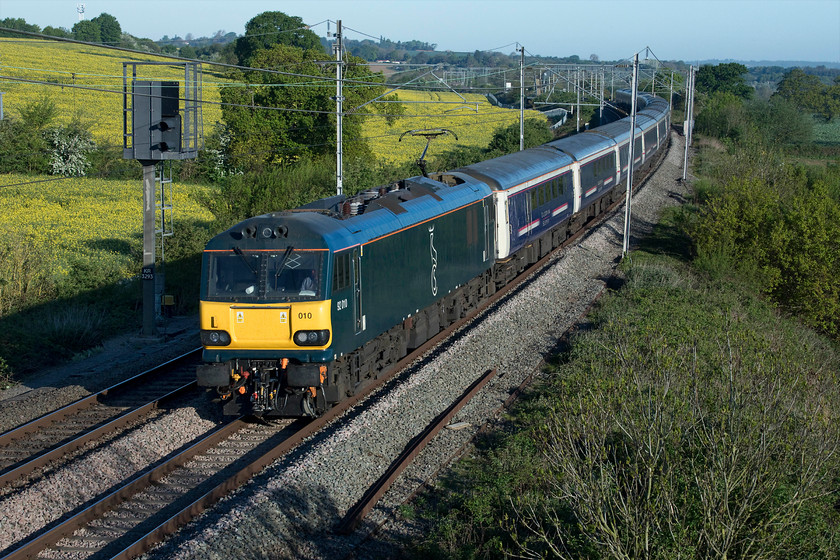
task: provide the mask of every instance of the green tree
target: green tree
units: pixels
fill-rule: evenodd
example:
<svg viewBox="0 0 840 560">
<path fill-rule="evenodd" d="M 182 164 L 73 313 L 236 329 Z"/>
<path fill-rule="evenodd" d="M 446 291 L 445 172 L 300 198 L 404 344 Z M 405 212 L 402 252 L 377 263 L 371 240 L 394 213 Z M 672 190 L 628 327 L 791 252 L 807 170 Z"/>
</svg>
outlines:
<svg viewBox="0 0 840 560">
<path fill-rule="evenodd" d="M 197 53 L 195 48 L 189 45 L 180 48 L 179 53 L 179 57 L 194 59 L 198 57 Z"/>
<path fill-rule="evenodd" d="M 816 114 L 828 121 L 832 120 L 840 111 L 840 77 L 835 78 L 833 85 L 827 85 L 820 80 L 819 76 L 805 72 L 801 69 L 795 68 L 787 73 L 779 83 L 774 98 L 781 98 L 795 105 L 798 109 Z"/>
<path fill-rule="evenodd" d="M 840 77 L 834 79 L 834 84 L 827 87 L 824 94 L 825 98 L 823 113 L 823 115 L 827 120 L 831 120 L 840 113 Z"/>
<path fill-rule="evenodd" d="M 813 122 L 809 115 L 803 113 L 793 103 L 781 98 L 772 98 L 769 102 L 763 101 L 752 101 L 747 103 L 746 112 L 750 119 L 755 125 L 760 137 L 768 144 L 783 145 L 803 144 L 812 140 Z"/>
<path fill-rule="evenodd" d="M 696 125 L 699 132 L 711 135 L 720 138 L 727 138 L 738 141 L 743 135 L 747 127 L 744 111 L 743 100 L 731 92 L 717 91 L 711 95 L 696 118 Z"/>
<path fill-rule="evenodd" d="M 73 35 L 76 40 L 95 43 L 101 42 L 101 31 L 99 26 L 91 20 L 82 20 L 75 24 L 72 29 Z"/>
<path fill-rule="evenodd" d="M 29 32 L 39 33 L 41 30 L 39 26 L 34 24 L 29 24 L 22 18 L 6 18 L 0 21 L 0 27 Z M 0 37 L 18 37 L 23 36 L 10 31 L 0 31 Z"/>
<path fill-rule="evenodd" d="M 90 20 L 99 26 L 101 42 L 111 45 L 116 45 L 120 43 L 122 34 L 121 26 L 115 17 L 106 13 L 101 13 L 100 15 Z"/>
<path fill-rule="evenodd" d="M 702 65 L 696 75 L 696 85 L 697 91 L 711 95 L 718 92 L 729 93 L 744 99 L 751 99 L 754 90 L 746 84 L 745 77 L 748 71 L 744 65 L 736 63 L 725 63 L 717 65 Z"/>
<path fill-rule="evenodd" d="M 496 131 L 488 146 L 488 156 L 493 157 L 518 151 L 520 147 L 520 127 L 519 123 L 514 123 Z M 524 143 L 526 149 L 546 143 L 553 139 L 553 135 L 546 120 L 529 118 L 525 120 L 524 127 Z"/>
<path fill-rule="evenodd" d="M 73 34 L 65 28 L 59 27 L 48 26 L 43 29 L 42 33 L 46 35 L 64 38 L 72 38 Z"/>
<path fill-rule="evenodd" d="M 278 44 L 292 46 L 305 50 L 319 50 L 323 56 L 320 40 L 316 34 L 309 29 L 300 17 L 290 16 L 278 11 L 272 11 L 260 14 L 250 20 L 245 27 L 245 35 L 236 40 L 234 48 L 235 53 L 242 65 L 254 66 L 252 59 L 261 50 L 268 49 Z"/>
<path fill-rule="evenodd" d="M 56 116 L 57 110 L 54 102 L 46 96 L 30 102 L 19 110 L 19 117 L 10 116 L 0 122 L 0 171 L 7 173 L 13 172 L 22 173 L 46 173 L 49 168 L 49 162 L 48 145 L 44 134 Z"/>
<path fill-rule="evenodd" d="M 806 110 L 815 110 L 819 107 L 825 86 L 816 75 L 806 74 L 801 68 L 793 68 L 782 78 L 777 87 L 775 95 L 792 103 L 798 108 Z"/>
<path fill-rule="evenodd" d="M 222 91 L 222 100 L 229 105 L 223 106 L 223 113 L 232 137 L 229 147 L 229 155 L 233 166 L 254 171 L 270 165 L 285 164 L 298 158 L 335 152 L 335 101 L 334 66 L 322 66 L 323 52 L 315 49 L 306 51 L 289 45 L 277 44 L 271 48 L 260 50 L 251 61 L 258 68 L 294 68 L 294 73 L 273 73 L 262 71 L 246 71 L 233 79 L 249 83 L 245 88 L 228 88 Z M 345 111 L 349 113 L 344 119 L 344 159 L 371 158 L 369 147 L 361 138 L 361 115 L 368 112 L 368 107 L 352 111 L 383 92 L 381 74 L 372 74 L 361 59 L 350 57 L 345 66 L 345 78 L 357 82 L 354 86 L 345 88 Z"/>
</svg>

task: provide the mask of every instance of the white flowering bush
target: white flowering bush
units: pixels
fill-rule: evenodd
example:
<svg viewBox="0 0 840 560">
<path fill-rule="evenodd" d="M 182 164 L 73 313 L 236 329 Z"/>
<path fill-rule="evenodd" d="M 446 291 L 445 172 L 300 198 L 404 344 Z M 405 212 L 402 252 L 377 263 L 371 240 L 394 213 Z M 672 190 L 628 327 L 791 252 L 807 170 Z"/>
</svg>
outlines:
<svg viewBox="0 0 840 560">
<path fill-rule="evenodd" d="M 50 145 L 50 164 L 51 174 L 56 175 L 80 177 L 85 175 L 86 170 L 91 166 L 87 155 L 97 147 L 89 132 L 77 127 L 59 127 L 46 131 L 46 138 Z"/>
</svg>

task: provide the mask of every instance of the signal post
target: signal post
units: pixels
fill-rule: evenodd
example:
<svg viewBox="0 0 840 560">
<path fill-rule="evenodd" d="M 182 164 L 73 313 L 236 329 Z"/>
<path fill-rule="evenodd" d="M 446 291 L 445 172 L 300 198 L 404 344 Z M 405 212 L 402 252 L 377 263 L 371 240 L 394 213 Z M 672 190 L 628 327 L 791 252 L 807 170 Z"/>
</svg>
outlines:
<svg viewBox="0 0 840 560">
<path fill-rule="evenodd" d="M 167 203 L 166 185 L 170 185 L 170 202 L 171 198 L 171 160 L 195 159 L 201 142 L 200 83 L 200 65 L 193 63 L 158 63 L 124 62 L 124 97 L 123 158 L 139 160 L 143 168 L 143 259 L 141 275 L 143 307 L 142 336 L 157 336 L 156 320 L 160 316 L 164 282 L 163 269 L 156 271 L 157 234 L 161 233 L 160 248 L 160 263 L 164 263 L 163 238 L 172 235 L 172 205 Z M 181 84 L 177 81 L 143 80 L 138 78 L 138 66 L 182 66 L 184 70 L 183 98 L 181 94 Z M 163 165 L 164 161 L 170 161 L 168 178 Z M 158 208 L 160 212 L 160 227 L 156 227 Z M 160 198 L 156 195 L 159 184 Z"/>
</svg>

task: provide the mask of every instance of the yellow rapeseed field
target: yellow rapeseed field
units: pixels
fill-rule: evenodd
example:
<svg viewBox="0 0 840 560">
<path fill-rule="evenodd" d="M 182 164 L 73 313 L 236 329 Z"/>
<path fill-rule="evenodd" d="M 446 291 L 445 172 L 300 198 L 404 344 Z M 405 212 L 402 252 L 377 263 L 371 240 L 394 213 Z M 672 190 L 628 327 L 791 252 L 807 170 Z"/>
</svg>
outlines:
<svg viewBox="0 0 840 560">
<path fill-rule="evenodd" d="M 142 240 L 142 194 L 140 167 L 136 181 L 122 181 L 81 178 L 32 177 L 0 174 L 0 237 L 24 240 L 43 250 L 51 261 L 52 271 L 58 278 L 69 273 L 69 264 L 75 257 L 115 265 L 127 276 L 136 275 Z M 123 61 L 166 61 L 160 57 L 140 55 L 98 47 L 44 40 L 0 38 L 0 87 L 6 115 L 15 115 L 21 106 L 43 95 L 51 98 L 57 106 L 59 122 L 65 123 L 77 118 L 92 125 L 91 130 L 100 145 L 121 146 L 123 121 Z M 519 111 L 492 107 L 482 95 L 467 94 L 463 97 L 449 92 L 398 91 L 398 97 L 405 103 L 406 113 L 389 126 L 383 117 L 366 116 L 362 133 L 381 160 L 394 163 L 416 160 L 425 146 L 425 138 L 407 136 L 399 143 L 400 135 L 409 130 L 447 128 L 458 136 L 443 136 L 433 142 L 427 157 L 459 145 L 485 147 L 498 127 L 518 122 Z M 213 221 L 213 216 L 196 202 L 192 194 L 206 187 L 176 185 L 174 192 L 175 219 Z M 206 124 L 221 120 L 219 88 L 227 83 L 209 72 L 204 77 L 203 105 L 203 120 Z M 142 79 L 183 80 L 183 68 L 167 65 L 139 66 Z M 8 78 L 20 78 L 40 83 L 17 81 Z M 528 111 L 528 117 L 540 115 L 534 111 Z"/>
<path fill-rule="evenodd" d="M 0 38 L 0 91 L 4 92 L 3 102 L 6 114 L 15 115 L 21 106 L 42 96 L 51 98 L 57 106 L 59 122 L 66 123 L 75 118 L 91 124 L 94 138 L 100 145 L 121 146 L 123 129 L 123 62 L 163 62 L 171 60 L 153 55 L 142 55 L 99 47 L 46 40 Z M 520 111 L 493 107 L 483 95 L 401 90 L 396 93 L 405 104 L 406 112 L 390 127 L 382 116 L 367 116 L 363 123 L 363 136 L 369 141 L 374 154 L 389 163 L 412 161 L 421 155 L 426 139 L 407 136 L 400 142 L 399 136 L 408 130 L 446 128 L 454 132 L 457 138 L 447 135 L 434 140 L 429 150 L 428 157 L 459 145 L 485 147 L 497 128 L 518 122 Z M 211 73 L 213 65 L 205 65 L 203 84 L 203 123 L 208 127 L 221 119 L 219 87 L 229 85 L 227 81 Z M 183 81 L 184 75 L 182 66 L 138 66 L 142 79 Z M 49 84 L 20 82 L 8 78 L 20 78 Z M 526 111 L 526 118 L 541 116 L 537 111 Z M 370 109 L 376 114 L 381 105 L 372 104 Z M 79 89 L 71 86 L 79 86 L 92 89 Z"/>
<path fill-rule="evenodd" d="M 116 265 L 127 277 L 138 274 L 139 256 L 142 252 L 142 184 L 138 167 L 138 179 L 134 181 L 107 180 L 87 178 L 70 178 L 58 180 L 46 176 L 0 175 L 0 237 L 29 243 L 38 248 L 49 260 L 52 273 L 57 281 L 69 273 L 69 263 L 77 258 Z M 207 189 L 200 186 L 175 184 L 172 189 L 172 203 L 177 235 L 177 222 L 181 220 L 195 220 L 212 221 L 214 217 L 194 199 L 196 194 Z"/>
<path fill-rule="evenodd" d="M 422 153 L 426 145 L 426 138 L 407 135 L 400 141 L 400 135 L 411 130 L 444 128 L 453 132 L 457 139 L 449 133 L 432 140 L 426 159 L 432 159 L 435 155 L 458 146 L 486 147 L 497 128 L 519 122 L 520 110 L 504 109 L 491 105 L 483 95 L 466 93 L 462 96 L 452 92 L 438 92 L 399 90 L 397 94 L 407 111 L 390 127 L 384 118 L 372 116 L 366 118 L 363 125 L 364 135 L 370 143 L 374 153 L 384 161 L 399 163 L 416 160 Z M 538 111 L 528 110 L 525 118 L 545 118 Z M 378 112 L 375 104 L 372 112 Z"/>
<path fill-rule="evenodd" d="M 59 123 L 66 123 L 75 118 L 90 124 L 95 141 L 101 145 L 122 146 L 123 122 L 123 62 L 159 62 L 172 60 L 152 55 L 140 55 L 106 48 L 47 40 L 0 38 L 0 91 L 4 92 L 3 99 L 5 114 L 16 115 L 20 107 L 33 100 L 46 96 L 53 100 L 58 110 Z M 207 126 L 221 119 L 220 98 L 216 83 L 222 80 L 205 73 L 203 83 L 203 100 L 213 102 L 203 104 L 203 121 Z M 139 78 L 154 80 L 179 80 L 183 85 L 184 77 L 183 66 L 138 66 Z M 8 78 L 20 78 L 49 84 L 20 82 Z M 78 89 L 70 86 L 79 86 L 92 89 Z"/>
</svg>

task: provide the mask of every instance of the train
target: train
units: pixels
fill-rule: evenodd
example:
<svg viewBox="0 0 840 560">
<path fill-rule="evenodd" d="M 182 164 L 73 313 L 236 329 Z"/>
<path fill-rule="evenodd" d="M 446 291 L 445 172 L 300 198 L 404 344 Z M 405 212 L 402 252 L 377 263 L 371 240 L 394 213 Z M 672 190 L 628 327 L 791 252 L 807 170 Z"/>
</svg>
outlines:
<svg viewBox="0 0 840 560">
<path fill-rule="evenodd" d="M 225 413 L 272 417 L 318 416 L 380 376 L 398 360 L 459 319 L 602 212 L 623 194 L 629 166 L 630 116 L 529 149 L 448 171 L 419 175 L 348 197 L 335 195 L 298 208 L 251 217 L 209 240 L 202 257 L 200 297 L 200 332 L 203 360 L 196 372 L 198 385 L 213 390 Z M 652 94 L 638 94 L 633 171 L 648 166 L 667 143 L 671 112 L 668 102 Z M 632 93 L 617 91 L 616 101 L 628 107 Z"/>
</svg>

